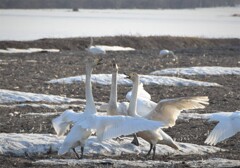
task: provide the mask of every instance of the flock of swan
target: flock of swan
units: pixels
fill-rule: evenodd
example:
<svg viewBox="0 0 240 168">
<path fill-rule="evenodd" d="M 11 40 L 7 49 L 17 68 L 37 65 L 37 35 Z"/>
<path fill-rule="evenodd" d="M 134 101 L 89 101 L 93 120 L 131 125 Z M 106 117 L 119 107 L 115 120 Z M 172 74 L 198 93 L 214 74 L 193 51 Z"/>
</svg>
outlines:
<svg viewBox="0 0 240 168">
<path fill-rule="evenodd" d="M 207 96 L 181 97 L 182 98 L 167 99 L 159 101 L 158 103 L 151 101 L 151 95 L 144 90 L 143 86 L 140 82 L 138 73 L 133 72 L 126 74 L 126 78 L 132 79 L 133 85 L 132 90 L 127 93 L 127 98 L 130 102 L 118 102 L 117 97 L 117 87 L 118 67 L 114 60 L 112 63 L 112 81 L 109 102 L 100 107 L 101 110 L 107 110 L 107 116 L 98 115 L 92 92 L 91 79 L 91 75 L 94 68 L 102 63 L 102 59 L 87 58 L 86 61 L 86 78 L 85 87 L 86 105 L 83 112 L 75 112 L 72 110 L 66 110 L 59 116 L 52 120 L 53 127 L 59 137 L 67 133 L 66 137 L 59 149 L 58 154 L 62 155 L 72 150 L 78 158 L 83 158 L 83 155 L 85 143 L 92 134 L 95 134 L 99 141 L 103 141 L 107 139 L 115 138 L 120 136 L 133 134 L 134 136 L 132 143 L 136 145 L 139 145 L 137 137 L 141 137 L 151 145 L 147 155 L 150 155 L 153 150 L 152 160 L 155 156 L 156 144 L 163 144 L 171 147 L 177 150 L 181 150 L 177 143 L 167 134 L 161 129 L 164 128 L 173 127 L 181 111 L 192 109 L 202 109 L 209 104 L 209 100 Z M 209 135 L 205 142 L 206 144 L 215 145 L 219 142 L 236 134 L 240 129 L 240 112 L 227 113 L 212 113 L 209 117 L 210 121 L 217 120 L 219 122 Z M 81 156 L 76 152 L 75 148 L 81 146 Z"/>
</svg>

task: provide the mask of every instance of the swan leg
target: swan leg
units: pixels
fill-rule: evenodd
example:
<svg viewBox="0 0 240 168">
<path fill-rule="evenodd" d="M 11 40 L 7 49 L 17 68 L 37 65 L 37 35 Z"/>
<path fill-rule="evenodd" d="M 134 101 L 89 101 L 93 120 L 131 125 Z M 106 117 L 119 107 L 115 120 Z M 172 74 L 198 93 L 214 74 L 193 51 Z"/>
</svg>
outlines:
<svg viewBox="0 0 240 168">
<path fill-rule="evenodd" d="M 134 139 L 133 140 L 131 143 L 137 146 L 139 146 L 140 145 L 136 134 L 133 134 Z"/>
<path fill-rule="evenodd" d="M 115 137 L 117 138 L 113 138 L 113 140 L 118 141 L 123 141 L 124 139 L 120 137 Z"/>
<path fill-rule="evenodd" d="M 77 152 L 76 152 L 75 148 L 72 148 L 72 149 L 74 152 L 77 158 L 80 159 L 83 157 L 81 155 L 81 158 Z"/>
<path fill-rule="evenodd" d="M 84 147 L 82 145 L 81 148 L 81 160 L 83 157 Z"/>
<path fill-rule="evenodd" d="M 156 146 L 155 144 L 153 147 L 153 155 L 152 160 L 156 159 L 155 158 Z"/>
<path fill-rule="evenodd" d="M 147 154 L 146 156 L 150 155 L 151 151 L 152 151 L 153 145 L 154 144 L 150 143 L 150 149 Z"/>
</svg>

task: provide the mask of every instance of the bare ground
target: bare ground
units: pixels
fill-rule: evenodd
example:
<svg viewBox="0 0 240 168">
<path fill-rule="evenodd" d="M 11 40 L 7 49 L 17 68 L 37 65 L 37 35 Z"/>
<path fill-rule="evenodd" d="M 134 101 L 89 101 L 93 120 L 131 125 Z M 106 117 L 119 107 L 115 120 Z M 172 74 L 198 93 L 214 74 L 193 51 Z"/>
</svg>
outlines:
<svg viewBox="0 0 240 168">
<path fill-rule="evenodd" d="M 136 51 L 114 52 L 109 52 L 103 56 L 105 64 L 94 69 L 94 73 L 111 73 L 109 66 L 112 58 L 115 58 L 119 66 L 119 73 L 134 71 L 143 74 L 148 74 L 153 71 L 173 67 L 208 66 L 219 66 L 240 67 L 240 39 L 208 39 L 192 38 L 170 37 L 131 37 L 119 36 L 117 37 L 107 37 L 95 38 L 95 44 L 114 45 L 118 45 L 136 48 Z M 0 54 L 0 88 L 5 89 L 47 94 L 62 95 L 75 98 L 84 98 L 84 84 L 61 85 L 55 84 L 47 84 L 46 81 L 56 78 L 66 77 L 80 75 L 84 74 L 84 59 L 90 55 L 83 49 L 89 42 L 89 38 L 74 38 L 72 39 L 45 39 L 34 41 L 24 42 L 10 41 L 0 42 L 0 49 L 11 47 L 20 48 L 38 47 L 41 48 L 57 48 L 62 51 L 58 53 L 7 54 Z M 240 109 L 240 76 L 232 75 L 224 75 L 220 76 L 179 76 L 181 77 L 211 82 L 216 82 L 224 86 L 222 87 L 184 87 L 160 86 L 154 85 L 144 87 L 152 96 L 153 101 L 157 102 L 161 99 L 188 96 L 200 96 L 204 95 L 209 96 L 210 104 L 205 110 L 197 110 L 198 113 L 208 113 L 220 111 L 235 111 Z M 11 132 L 20 133 L 55 133 L 50 123 L 52 117 L 34 117 L 17 115 L 12 118 L 9 114 L 17 111 L 22 114 L 30 112 L 44 112 L 53 111 L 46 108 L 35 108 L 28 106 L 23 107 L 0 107 L 0 132 L 11 133 Z M 190 120 L 189 122 L 179 121 L 173 128 L 165 130 L 168 134 L 180 142 L 186 142 L 200 144 L 202 145 L 209 131 L 214 127 L 216 123 L 210 123 L 200 120 Z M 238 134 L 224 142 L 218 144 L 217 146 L 229 150 L 225 152 L 220 152 L 203 156 L 194 155 L 184 156 L 157 156 L 156 160 L 179 160 L 183 163 L 175 166 L 180 167 L 185 167 L 184 162 L 191 160 L 197 160 L 216 157 L 240 160 L 240 134 Z M 49 154 L 35 157 L 36 158 L 7 156 L 1 155 L 0 162 L 2 167 L 43 167 L 32 164 L 32 160 L 47 158 L 60 158 L 57 154 Z M 108 101 L 110 87 L 93 84 L 93 92 L 95 101 Z M 173 50 L 178 57 L 178 62 L 174 61 L 170 58 L 166 57 L 161 58 L 158 54 L 161 48 L 167 48 Z M 145 156 L 125 155 L 111 158 L 117 159 L 138 160 L 144 160 Z M 119 86 L 119 101 L 125 100 L 125 94 L 131 88 L 127 86 Z M 83 165 L 89 167 L 114 167 L 114 165 Z M 67 155 L 61 158 L 72 158 L 75 156 Z M 94 156 L 96 158 L 108 158 L 105 156 Z M 91 158 L 92 156 L 86 156 L 86 158 Z"/>
</svg>

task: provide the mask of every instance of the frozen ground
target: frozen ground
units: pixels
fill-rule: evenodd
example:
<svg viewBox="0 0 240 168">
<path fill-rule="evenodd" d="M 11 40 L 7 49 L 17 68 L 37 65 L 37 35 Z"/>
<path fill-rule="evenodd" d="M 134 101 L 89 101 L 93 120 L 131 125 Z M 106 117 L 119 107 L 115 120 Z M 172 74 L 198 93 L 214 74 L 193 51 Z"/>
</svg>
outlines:
<svg viewBox="0 0 240 168">
<path fill-rule="evenodd" d="M 177 77 L 195 82 L 198 81 L 218 84 L 222 87 L 194 85 L 188 81 L 172 81 L 171 85 L 166 85 L 156 82 L 161 79 L 153 79 L 154 75 L 146 75 L 151 72 L 163 69 L 186 67 L 239 67 L 240 56 L 239 39 L 209 39 L 170 37 L 146 37 L 121 36 L 117 37 L 94 37 L 95 44 L 111 46 L 122 46 L 134 48 L 136 50 L 126 51 L 108 52 L 102 56 L 104 64 L 95 68 L 93 74 L 111 74 L 110 64 L 113 58 L 117 61 L 120 74 L 133 71 L 145 75 L 146 84 L 144 86 L 145 90 L 150 93 L 152 99 L 155 103 L 163 99 L 190 96 L 209 96 L 210 104 L 204 109 L 187 111 L 181 114 L 174 127 L 163 130 L 181 145 L 184 151 L 174 151 L 162 145 L 157 146 L 156 160 L 144 157 L 150 145 L 144 141 L 141 147 L 136 147 L 129 144 L 131 138 L 127 137 L 125 141 L 118 142 L 114 141 L 97 143 L 94 136 L 88 142 L 83 160 L 77 160 L 73 152 L 59 157 L 56 152 L 63 139 L 57 138 L 51 124 L 51 120 L 65 110 L 70 109 L 77 111 L 83 111 L 85 102 L 84 82 L 74 82 L 69 84 L 51 83 L 46 82 L 55 79 L 81 76 L 85 75 L 84 59 L 89 56 L 85 49 L 89 42 L 89 38 L 49 39 L 45 39 L 34 41 L 18 42 L 14 41 L 0 42 L 0 49 L 13 48 L 58 48 L 61 52 L 12 53 L 14 54 L 1 53 L 0 68 L 0 101 L 0 120 L 1 150 L 9 154 L 0 154 L 0 162 L 2 167 L 30 167 L 39 168 L 44 167 L 48 168 L 79 167 L 135 167 L 139 166 L 178 167 L 239 167 L 240 153 L 239 143 L 240 133 L 216 145 L 216 148 L 203 144 L 210 131 L 216 126 L 216 122 L 208 122 L 205 117 L 210 113 L 222 111 L 234 111 L 239 110 L 240 91 L 240 75 L 228 75 L 224 74 L 218 75 L 183 75 L 179 73 Z M 98 107 L 103 102 L 108 102 L 110 90 L 110 76 L 102 81 L 105 85 L 98 82 L 92 84 L 94 99 Z M 118 84 L 118 101 L 126 101 L 125 95 L 131 88 L 131 84 L 124 80 L 125 84 Z M 159 51 L 165 48 L 172 50 L 178 57 L 178 63 L 167 57 L 159 58 Z M 162 83 L 170 83 L 167 78 L 162 78 Z M 220 149 L 212 153 L 205 150 Z M 196 150 L 205 152 L 193 154 Z M 23 154 L 18 157 L 15 153 Z M 170 151 L 174 153 L 165 154 Z M 96 77 L 96 82 L 100 77 Z"/>
</svg>

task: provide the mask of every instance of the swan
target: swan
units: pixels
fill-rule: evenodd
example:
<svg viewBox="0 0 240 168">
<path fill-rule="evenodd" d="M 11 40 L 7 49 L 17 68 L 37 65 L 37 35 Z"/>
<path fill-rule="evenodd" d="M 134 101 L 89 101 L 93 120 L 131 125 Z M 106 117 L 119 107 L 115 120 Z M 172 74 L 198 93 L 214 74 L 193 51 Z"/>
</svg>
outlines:
<svg viewBox="0 0 240 168">
<path fill-rule="evenodd" d="M 174 56 L 174 52 L 166 49 L 162 49 L 164 50 L 160 50 L 159 55 L 162 56 L 166 56 L 170 55 Z"/>
<path fill-rule="evenodd" d="M 178 57 L 173 53 L 175 52 L 165 49 L 161 50 L 160 50 L 159 54 L 161 57 L 164 56 L 162 57 L 167 56 L 173 56 L 173 61 L 178 61 Z"/>
<path fill-rule="evenodd" d="M 155 158 L 156 144 L 164 144 L 169 146 L 177 150 L 179 149 L 179 147 L 175 141 L 174 143 L 174 140 L 160 128 L 157 128 L 159 129 L 144 131 L 139 132 L 136 134 L 139 138 L 140 137 L 146 141 L 149 142 L 150 146 L 150 148 L 147 154 L 147 156 L 150 155 L 152 150 L 153 150 L 153 154 L 152 159 L 154 160 Z M 128 76 L 129 79 L 133 80 L 133 86 L 130 104 L 128 109 L 129 115 L 134 116 L 138 115 L 136 109 L 138 94 L 139 80 L 139 76 L 135 73 L 130 73 Z M 133 143 L 137 143 L 138 145 L 138 141 L 136 137 L 134 137 Z"/>
<path fill-rule="evenodd" d="M 116 65 L 115 60 L 113 60 L 112 63 L 113 70 L 112 71 L 112 81 L 110 94 L 110 98 L 108 103 L 105 103 L 100 106 L 100 110 L 105 111 L 107 111 L 107 114 L 110 115 L 128 115 L 128 109 L 130 100 L 131 100 L 132 91 L 131 89 L 128 93 L 127 91 L 126 97 L 129 102 L 117 102 L 117 84 L 118 68 L 117 63 Z M 142 83 L 140 83 L 138 87 L 137 109 L 138 115 L 143 116 L 147 115 L 147 113 L 154 109 L 156 106 L 158 104 L 152 101 L 151 100 L 151 96 L 144 88 Z"/>
<path fill-rule="evenodd" d="M 223 112 L 208 114 L 209 121 L 219 121 L 219 122 L 211 132 L 208 136 L 204 143 L 211 145 L 215 145 L 220 142 L 226 139 L 235 135 L 236 133 L 240 132 L 240 111 L 235 111 L 237 112 Z"/>
<path fill-rule="evenodd" d="M 87 51 L 94 55 L 102 54 L 106 54 L 106 50 L 103 48 L 95 46 L 93 46 L 93 39 L 94 38 L 90 37 L 90 45 L 89 45 L 87 49 L 86 47 L 86 51 Z"/>
<path fill-rule="evenodd" d="M 58 117 L 52 120 L 52 124 L 54 129 L 58 136 L 61 136 L 65 134 L 69 129 L 70 131 L 66 137 L 58 152 L 59 155 L 62 155 L 68 152 L 72 149 L 77 157 L 79 159 L 83 158 L 84 147 L 86 141 L 93 132 L 91 129 L 85 129 L 77 125 L 76 124 L 80 117 L 81 118 L 84 114 L 84 112 L 77 113 L 72 110 L 66 110 Z M 100 59 L 93 59 L 95 60 L 90 59 L 86 59 L 86 77 L 85 90 L 86 98 L 87 100 L 92 99 L 91 94 L 91 74 L 93 70 L 93 68 L 100 64 L 102 60 Z M 91 101 L 87 101 L 86 104 L 85 111 L 91 111 L 96 109 L 94 103 L 92 105 Z M 81 156 L 79 156 L 75 149 L 75 148 L 79 146 L 81 147 Z M 70 128 L 70 126 L 73 125 L 71 129 Z"/>
<path fill-rule="evenodd" d="M 91 80 L 91 74 L 94 67 L 100 63 L 99 59 L 94 61 L 87 61 L 86 66 L 86 84 L 85 82 L 86 106 L 84 112 L 76 114 L 75 112 L 67 111 L 65 118 L 63 113 L 57 120 L 53 120 L 54 124 L 53 125 L 56 131 L 60 135 L 66 131 L 67 127 L 66 125 L 73 123 L 73 127 L 70 130 L 65 139 L 58 152 L 59 155 L 62 155 L 68 152 L 72 149 L 75 153 L 78 158 L 81 158 L 83 157 L 84 146 L 86 141 L 93 132 L 95 132 L 98 140 L 101 141 L 112 138 L 117 137 L 121 135 L 128 135 L 137 132 L 141 131 L 146 130 L 156 129 L 165 126 L 163 122 L 149 120 L 137 117 L 123 116 L 100 116 L 96 115 L 96 109 L 92 93 Z M 74 149 L 78 146 L 81 146 L 81 157 L 80 157 Z M 62 122 L 56 122 L 60 120 Z M 64 121 L 60 119 L 65 119 Z M 66 124 L 63 122 L 66 121 Z M 58 127 L 55 126 L 58 125 Z"/>
<path fill-rule="evenodd" d="M 148 108 L 149 112 L 148 111 L 146 115 L 142 116 L 150 120 L 156 120 L 160 121 L 165 122 L 166 126 L 166 128 L 169 127 L 173 127 L 181 111 L 185 110 L 196 109 L 202 109 L 206 107 L 204 106 L 209 104 L 209 100 L 207 96 L 194 96 L 192 97 L 184 97 L 169 99 L 164 99 L 156 103 L 152 101 L 150 102 L 148 99 L 148 104 L 152 104 L 151 108 Z M 137 73 L 133 72 L 129 75 L 129 78 L 133 81 L 134 85 L 133 88 L 137 88 L 139 84 L 139 76 Z M 143 106 L 148 106 L 146 102 L 146 105 L 143 104 Z M 137 103 L 139 102 L 138 100 Z"/>
</svg>

